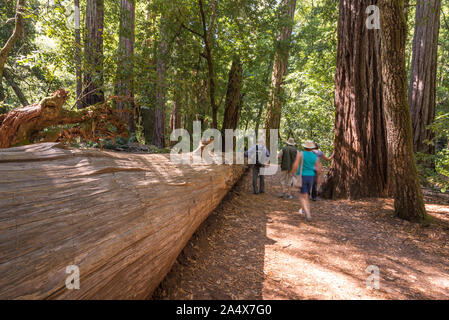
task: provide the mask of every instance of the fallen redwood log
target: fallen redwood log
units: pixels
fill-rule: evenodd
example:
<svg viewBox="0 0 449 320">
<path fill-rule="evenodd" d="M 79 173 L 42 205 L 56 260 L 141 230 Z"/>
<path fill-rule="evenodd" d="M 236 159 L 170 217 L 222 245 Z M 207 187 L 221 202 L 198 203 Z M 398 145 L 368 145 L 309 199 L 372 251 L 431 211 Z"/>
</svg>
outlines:
<svg viewBox="0 0 449 320">
<path fill-rule="evenodd" d="M 70 149 L 55 143 L 44 143 L 0 150 L 0 299 L 147 299 L 170 269 L 179 254 L 197 228 L 215 208 L 244 171 L 244 165 L 177 165 L 171 162 L 168 154 L 147 155 L 88 150 Z M 67 290 L 66 281 L 72 274 L 65 269 L 71 265 L 79 266 L 80 289 Z"/>
</svg>

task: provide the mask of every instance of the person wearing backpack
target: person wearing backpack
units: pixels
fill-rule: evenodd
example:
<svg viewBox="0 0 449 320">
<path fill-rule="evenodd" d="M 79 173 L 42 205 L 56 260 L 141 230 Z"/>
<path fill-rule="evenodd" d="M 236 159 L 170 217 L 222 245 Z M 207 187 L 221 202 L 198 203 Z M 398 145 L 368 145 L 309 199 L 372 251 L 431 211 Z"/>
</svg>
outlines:
<svg viewBox="0 0 449 320">
<path fill-rule="evenodd" d="M 245 152 L 245 157 L 247 157 L 252 167 L 252 174 L 253 190 L 254 194 L 264 193 L 264 175 L 260 175 L 260 169 L 265 166 L 265 164 L 270 155 L 269 151 L 264 145 L 264 139 L 259 139 L 258 143 L 250 148 Z M 260 186 L 258 189 L 258 177 L 260 181 Z"/>
<path fill-rule="evenodd" d="M 314 152 L 317 156 L 321 163 L 321 159 L 323 159 L 327 161 L 331 161 L 334 155 L 333 153 L 330 157 L 326 157 L 324 153 L 320 149 L 319 151 L 319 146 L 316 142 L 315 145 L 315 149 L 311 151 Z M 315 177 L 315 181 L 313 185 L 311 193 L 311 197 L 313 201 L 316 201 L 317 197 L 317 184 L 320 180 L 321 182 L 321 175 L 316 175 Z"/>
<path fill-rule="evenodd" d="M 321 165 L 320 160 L 317 155 L 313 151 L 315 147 L 314 142 L 310 141 L 306 141 L 302 146 L 304 147 L 304 151 L 300 152 L 298 151 L 292 170 L 292 173 L 296 175 L 297 179 L 299 179 L 298 188 L 300 184 L 300 195 L 301 209 L 298 211 L 302 214 L 304 213 L 307 221 L 311 221 L 311 215 L 309 201 L 309 195 L 313 185 L 315 181 L 315 176 L 321 174 Z"/>
<path fill-rule="evenodd" d="M 287 142 L 286 141 L 286 146 L 282 148 L 278 155 L 278 159 L 280 159 L 281 167 L 281 176 L 280 180 L 282 191 L 280 198 L 292 199 L 293 197 L 291 192 L 292 180 L 293 177 L 291 173 L 292 167 L 295 161 L 297 153 L 297 149 L 295 146 L 296 144 L 293 138 L 289 138 Z"/>
</svg>

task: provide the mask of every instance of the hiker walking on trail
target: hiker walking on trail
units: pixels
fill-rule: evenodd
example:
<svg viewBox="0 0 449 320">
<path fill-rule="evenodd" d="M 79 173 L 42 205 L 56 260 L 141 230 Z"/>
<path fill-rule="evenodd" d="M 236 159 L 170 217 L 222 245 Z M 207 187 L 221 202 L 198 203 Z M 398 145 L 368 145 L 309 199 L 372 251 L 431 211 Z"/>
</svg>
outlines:
<svg viewBox="0 0 449 320">
<path fill-rule="evenodd" d="M 291 193 L 292 180 L 293 176 L 292 172 L 292 168 L 296 158 L 298 150 L 295 146 L 296 144 L 293 138 L 289 138 L 286 144 L 288 145 L 282 148 L 278 155 L 278 159 L 280 159 L 281 167 L 281 177 L 280 181 L 282 190 L 280 197 L 283 198 L 292 199 L 293 197 Z"/>
<path fill-rule="evenodd" d="M 319 146 L 316 142 L 315 144 L 315 147 L 313 151 L 311 152 L 315 153 L 320 161 L 321 163 L 321 159 L 323 159 L 327 161 L 331 161 L 333 157 L 333 153 L 330 157 L 326 157 L 324 153 L 320 149 L 319 151 Z M 316 174 L 314 183 L 312 189 L 311 193 L 311 197 L 313 201 L 316 201 L 317 195 L 317 183 L 320 182 L 321 182 L 321 174 Z"/>
<path fill-rule="evenodd" d="M 300 194 L 301 209 L 298 211 L 302 214 L 305 213 L 307 221 L 311 221 L 311 215 L 309 201 L 309 197 L 311 189 L 314 183 L 316 174 L 321 174 L 321 164 L 319 159 L 316 154 L 312 152 L 315 148 L 315 143 L 311 141 L 306 141 L 302 146 L 304 147 L 304 151 L 300 152 L 298 150 L 295 162 L 292 169 L 292 173 L 295 173 L 298 179 L 302 180 Z"/>
<path fill-rule="evenodd" d="M 250 163 L 252 167 L 253 181 L 253 188 L 254 194 L 264 193 L 264 175 L 260 175 L 260 169 L 265 166 L 266 162 L 270 155 L 269 151 L 264 145 L 264 139 L 259 139 L 258 143 L 250 148 L 245 152 L 245 156 L 249 159 L 248 163 Z M 260 180 L 260 188 L 258 188 L 258 177 Z"/>
</svg>

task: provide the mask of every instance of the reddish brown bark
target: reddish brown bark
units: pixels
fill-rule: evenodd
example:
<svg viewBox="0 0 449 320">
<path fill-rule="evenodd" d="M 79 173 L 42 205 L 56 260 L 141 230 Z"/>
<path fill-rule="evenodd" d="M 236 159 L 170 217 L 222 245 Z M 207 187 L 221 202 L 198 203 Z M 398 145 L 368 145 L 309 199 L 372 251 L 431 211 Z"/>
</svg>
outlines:
<svg viewBox="0 0 449 320">
<path fill-rule="evenodd" d="M 388 170 L 386 146 L 386 133 L 382 97 L 382 82 L 380 36 L 379 31 L 374 29 L 370 30 L 366 28 L 366 8 L 370 5 L 377 4 L 377 1 L 370 0 L 356 1 L 349 1 L 341 0 L 339 8 L 337 62 L 337 68 L 335 78 L 335 134 L 334 145 L 335 153 L 332 165 L 326 182 L 323 187 L 323 192 L 325 196 L 333 198 L 348 198 L 375 197 L 387 195 L 388 190 Z"/>
</svg>

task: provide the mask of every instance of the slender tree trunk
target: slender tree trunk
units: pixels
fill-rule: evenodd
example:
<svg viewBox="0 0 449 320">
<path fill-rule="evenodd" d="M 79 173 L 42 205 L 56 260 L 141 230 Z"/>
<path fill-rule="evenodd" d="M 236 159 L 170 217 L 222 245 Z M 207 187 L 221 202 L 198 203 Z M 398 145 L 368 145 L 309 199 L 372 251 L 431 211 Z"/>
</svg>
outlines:
<svg viewBox="0 0 449 320">
<path fill-rule="evenodd" d="M 181 128 L 181 120 L 179 106 L 179 99 L 174 99 L 172 102 L 172 107 L 170 119 L 170 130 L 173 131 L 173 130 Z"/>
<path fill-rule="evenodd" d="M 74 0 L 75 14 L 75 61 L 76 67 L 75 65 L 76 71 L 76 97 L 77 101 L 76 103 L 77 109 L 82 108 L 82 104 L 80 100 L 82 93 L 82 82 L 81 59 L 81 41 L 80 18 L 80 7 L 79 0 Z"/>
<path fill-rule="evenodd" d="M 435 148 L 433 144 L 429 144 L 425 141 L 431 141 L 434 137 L 432 130 L 427 127 L 433 123 L 435 116 L 436 82 L 438 40 L 440 21 L 441 0 L 418 0 L 416 9 L 414 39 L 413 40 L 413 54 L 410 75 L 410 82 L 408 100 L 411 112 L 413 131 L 413 143 L 415 152 L 421 152 L 429 154 L 434 154 Z"/>
<path fill-rule="evenodd" d="M 198 0 L 200 10 L 200 14 L 202 23 L 204 48 L 204 56 L 207 62 L 208 72 L 208 78 L 209 96 L 212 112 L 212 128 L 217 128 L 218 124 L 217 115 L 218 110 L 218 106 L 215 99 L 215 73 L 213 61 L 212 50 L 213 34 L 217 5 L 216 0 L 211 3 L 212 14 L 211 17 L 211 21 L 209 25 L 209 33 L 208 31 L 205 13 L 202 0 Z"/>
<path fill-rule="evenodd" d="M 118 57 L 116 81 L 116 95 L 124 97 L 123 100 L 117 103 L 117 109 L 121 111 L 122 119 L 128 124 L 128 128 L 131 133 L 135 131 L 133 94 L 133 80 L 134 76 L 133 63 L 133 59 L 135 35 L 135 0 L 121 0 L 121 10 L 120 19 L 119 40 Z"/>
<path fill-rule="evenodd" d="M 270 95 L 267 108 L 267 114 L 265 124 L 265 128 L 267 131 L 267 146 L 269 145 L 270 139 L 269 129 L 279 129 L 280 127 L 281 112 L 283 104 L 283 84 L 288 68 L 289 48 L 290 50 L 291 35 L 294 23 L 294 17 L 296 5 L 296 0 L 282 0 L 280 17 L 281 25 L 276 43 L 276 44 L 271 83 Z"/>
<path fill-rule="evenodd" d="M 405 43 L 407 32 L 407 27 L 404 12 L 404 1 L 397 1 L 379 0 L 380 10 L 382 45 L 381 55 L 382 59 L 383 100 L 386 119 L 389 161 L 392 165 L 392 176 L 395 181 L 394 200 L 395 213 L 401 218 L 413 221 L 422 221 L 426 218 L 426 214 L 421 187 L 419 181 L 413 152 L 412 129 L 410 112 L 407 99 L 405 49 Z"/>
<path fill-rule="evenodd" d="M 104 101 L 103 84 L 103 39 L 104 17 L 104 0 L 87 0 L 85 24 L 86 33 L 85 37 L 84 50 L 85 63 L 84 72 L 84 89 L 82 102 L 84 107 Z"/>
<path fill-rule="evenodd" d="M 176 129 L 181 128 L 181 115 L 180 110 L 182 101 L 181 90 L 180 85 L 181 87 L 181 85 L 178 80 L 180 80 L 175 70 L 175 76 L 174 74 L 175 82 L 175 83 L 173 91 L 173 97 L 171 114 L 170 119 L 170 130 L 172 131 Z"/>
<path fill-rule="evenodd" d="M 156 73 L 157 77 L 156 86 L 156 98 L 155 113 L 153 137 L 153 144 L 160 148 L 165 148 L 165 124 L 166 102 L 166 94 L 167 90 L 166 79 L 166 74 L 167 68 L 166 63 L 166 59 L 168 52 L 166 37 L 166 23 L 164 17 L 161 17 L 160 28 L 160 40 L 158 44 L 158 48 L 156 66 Z"/>
<path fill-rule="evenodd" d="M 259 104 L 258 112 L 256 117 L 255 132 L 257 133 L 259 129 L 260 125 L 262 118 L 261 120 L 264 104 L 265 106 L 267 102 L 266 95 L 264 95 L 264 97 Z M 264 80 L 264 84 L 265 84 L 265 82 L 268 87 L 271 79 L 271 74 L 273 67 L 273 63 L 274 63 L 273 59 L 270 59 L 270 61 L 268 65 L 268 69 L 265 77 L 266 81 L 266 83 Z"/>
<path fill-rule="evenodd" d="M 17 41 L 20 37 L 23 29 L 23 21 L 22 12 L 26 2 L 25 0 L 17 0 L 15 19 L 15 26 L 13 32 L 5 44 L 0 50 L 0 88 L 2 85 L 3 73 L 6 61 L 12 49 Z M 0 97 L 1 101 L 5 97 Z"/>
<path fill-rule="evenodd" d="M 3 75 L 8 84 L 11 86 L 17 97 L 23 106 L 28 106 L 29 104 L 28 100 L 27 99 L 20 88 L 16 82 L 15 83 L 14 76 L 6 69 L 4 69 Z"/>
<path fill-rule="evenodd" d="M 337 68 L 335 78 L 335 134 L 334 143 L 335 155 L 327 180 L 323 187 L 323 195 L 332 198 L 348 198 L 375 197 L 387 195 L 388 189 L 388 166 L 386 148 L 386 133 L 382 97 L 382 79 L 380 34 L 378 30 L 367 29 L 365 24 L 367 16 L 365 11 L 368 6 L 377 4 L 377 0 L 349 1 L 341 0 L 339 7 L 337 62 Z"/>
<path fill-rule="evenodd" d="M 225 103 L 224 120 L 223 119 L 222 132 L 225 129 L 231 129 L 235 130 L 237 128 L 239 117 L 239 111 L 241 95 L 242 75 L 242 64 L 238 57 L 234 57 L 231 68 L 229 74 L 228 84 Z"/>
</svg>

